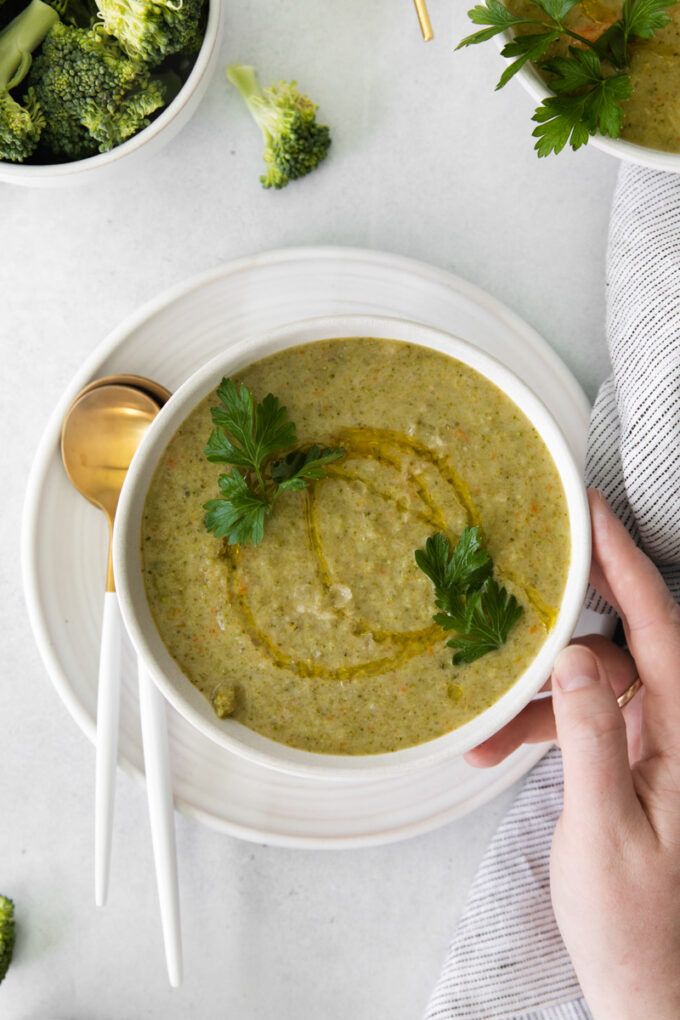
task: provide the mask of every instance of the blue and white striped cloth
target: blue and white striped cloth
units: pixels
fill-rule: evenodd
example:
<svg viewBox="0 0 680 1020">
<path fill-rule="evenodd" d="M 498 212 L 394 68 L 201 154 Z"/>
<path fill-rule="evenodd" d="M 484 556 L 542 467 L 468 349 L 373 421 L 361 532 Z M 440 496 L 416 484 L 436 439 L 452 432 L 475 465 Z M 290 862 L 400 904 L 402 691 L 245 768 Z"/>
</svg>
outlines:
<svg viewBox="0 0 680 1020">
<path fill-rule="evenodd" d="M 625 164 L 620 167 L 611 214 L 607 260 L 607 337 L 613 374 L 601 387 L 592 412 L 585 475 L 586 485 L 601 489 L 619 517 L 658 565 L 676 599 L 680 601 L 680 177 Z M 553 831 L 561 810 L 563 786 L 560 752 L 554 747 L 528 775 L 520 794 L 496 833 L 482 861 L 425 1015 L 427 1020 L 592 1020 L 552 913 L 549 885 L 549 857 Z M 611 609 L 592 591 L 589 606 L 602 613 Z"/>
</svg>

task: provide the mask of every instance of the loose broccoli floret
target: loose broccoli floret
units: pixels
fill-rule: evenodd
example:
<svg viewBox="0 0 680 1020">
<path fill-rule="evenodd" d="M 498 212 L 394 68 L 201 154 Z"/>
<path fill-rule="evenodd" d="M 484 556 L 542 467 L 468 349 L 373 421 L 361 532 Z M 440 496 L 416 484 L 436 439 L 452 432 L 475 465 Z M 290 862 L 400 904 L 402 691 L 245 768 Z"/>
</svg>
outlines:
<svg viewBox="0 0 680 1020">
<path fill-rule="evenodd" d="M 10 22 L 0 33 L 0 158 L 14 162 L 23 160 L 35 151 L 45 122 L 35 92 L 30 88 L 21 101 L 9 93 L 22 83 L 31 66 L 33 52 L 41 43 L 58 18 L 54 10 L 40 0 L 32 0 L 28 7 Z"/>
<path fill-rule="evenodd" d="M 165 58 L 181 51 L 195 49 L 204 0 L 96 0 L 105 30 L 116 37 L 129 56 L 155 66 L 162 62 Z"/>
<path fill-rule="evenodd" d="M 279 189 L 287 185 L 289 181 L 304 176 L 316 168 L 326 156 L 331 142 L 329 128 L 316 122 L 317 105 L 296 89 L 296 82 L 283 82 L 261 89 L 253 66 L 236 64 L 227 67 L 227 77 L 237 87 L 254 119 L 261 129 L 265 144 L 263 158 L 268 168 L 260 180 L 265 188 L 273 187 Z"/>
<path fill-rule="evenodd" d="M 77 159 L 109 150 L 149 124 L 149 115 L 165 103 L 165 89 L 161 82 L 151 78 L 145 66 L 128 58 L 114 40 L 106 37 L 98 27 L 87 30 L 57 23 L 45 38 L 40 54 L 36 57 L 28 79 L 42 108 L 46 122 L 40 145 L 56 156 Z"/>
<path fill-rule="evenodd" d="M 15 929 L 14 904 L 12 900 L 0 894 L 0 983 L 2 982 L 11 963 L 15 939 Z"/>
</svg>

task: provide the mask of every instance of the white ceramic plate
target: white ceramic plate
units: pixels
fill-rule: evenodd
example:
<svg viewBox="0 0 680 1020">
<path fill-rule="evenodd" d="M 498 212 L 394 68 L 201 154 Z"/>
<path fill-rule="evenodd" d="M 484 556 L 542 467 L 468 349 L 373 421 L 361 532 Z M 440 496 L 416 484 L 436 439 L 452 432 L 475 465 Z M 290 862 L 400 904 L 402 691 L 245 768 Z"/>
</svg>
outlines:
<svg viewBox="0 0 680 1020">
<path fill-rule="evenodd" d="M 476 288 L 446 272 L 402 257 L 358 249 L 309 247 L 270 252 L 225 265 L 165 294 L 120 326 L 92 355 L 58 404 L 43 436 L 29 480 L 22 540 L 25 591 L 31 622 L 46 668 L 69 712 L 92 741 L 95 735 L 96 690 L 107 533 L 104 516 L 79 496 L 66 478 L 59 456 L 59 431 L 64 412 L 80 388 L 97 376 L 126 372 L 152 377 L 174 391 L 191 373 L 234 341 L 304 318 L 351 313 L 395 315 L 438 327 L 476 344 L 513 368 L 550 406 L 580 464 L 583 459 L 590 406 L 580 388 L 553 350 L 517 316 Z M 211 826 L 241 838 L 273 844 L 325 848 L 386 843 L 433 829 L 489 801 L 527 771 L 544 754 L 545 746 L 522 748 L 493 770 L 474 770 L 458 758 L 416 774 L 370 781 L 330 780 L 287 775 L 243 759 L 208 739 L 168 707 L 169 729 L 176 807 Z M 127 772 L 144 781 L 134 655 L 126 649 L 120 725 L 120 764 Z"/>
</svg>

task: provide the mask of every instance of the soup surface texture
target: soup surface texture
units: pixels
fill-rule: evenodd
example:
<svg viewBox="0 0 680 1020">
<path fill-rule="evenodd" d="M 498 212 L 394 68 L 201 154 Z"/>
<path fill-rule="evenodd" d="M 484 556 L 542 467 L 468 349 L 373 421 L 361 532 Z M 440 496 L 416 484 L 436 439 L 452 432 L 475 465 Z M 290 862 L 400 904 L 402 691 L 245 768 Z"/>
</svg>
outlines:
<svg viewBox="0 0 680 1020">
<path fill-rule="evenodd" d="M 554 620 L 564 588 L 569 561 L 569 523 L 561 480 L 542 440 L 517 406 L 480 374 L 444 354 L 404 342 L 369 338 L 323 340 L 282 351 L 251 365 L 235 377 L 260 401 L 271 391 L 287 407 L 301 448 L 315 443 L 345 447 L 345 457 L 327 466 L 327 476 L 301 492 L 283 492 L 266 523 L 262 544 L 231 547 L 205 530 L 203 504 L 218 495 L 217 479 L 227 466 L 208 462 L 203 451 L 212 430 L 210 408 L 218 402 L 212 393 L 188 416 L 164 452 L 147 495 L 142 526 L 142 558 L 147 598 L 163 641 L 187 677 L 211 700 L 218 715 L 226 715 L 276 741 L 316 752 L 362 754 L 391 751 L 433 739 L 465 723 L 498 699 L 534 658 Z M 505 645 L 473 663 L 454 667 L 446 633 L 431 620 L 435 609 L 432 583 L 415 564 L 414 553 L 434 532 L 446 532 L 454 546 L 465 525 L 477 525 L 494 564 L 496 579 L 521 602 L 524 612 Z"/>
<path fill-rule="evenodd" d="M 631 61 L 629 72 L 632 88 L 631 96 L 621 104 L 625 112 L 620 136 L 631 142 L 651 148 L 675 152 L 680 152 L 680 3 L 666 9 L 671 22 L 648 39 L 635 39 L 630 43 Z M 595 39 L 620 16 L 623 0 L 588 0 L 576 5 L 566 18 L 566 24 L 581 35 Z M 506 0 L 506 6 L 515 12 L 541 20 L 541 11 L 528 0 Z M 566 54 L 570 40 L 564 39 L 553 48 L 549 55 Z"/>
</svg>

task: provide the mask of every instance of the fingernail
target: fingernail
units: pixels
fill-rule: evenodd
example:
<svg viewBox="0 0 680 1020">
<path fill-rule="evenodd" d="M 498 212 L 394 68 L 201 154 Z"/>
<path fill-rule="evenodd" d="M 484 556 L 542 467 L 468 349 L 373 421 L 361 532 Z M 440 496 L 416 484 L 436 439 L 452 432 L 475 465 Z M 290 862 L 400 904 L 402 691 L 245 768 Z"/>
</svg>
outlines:
<svg viewBox="0 0 680 1020">
<path fill-rule="evenodd" d="M 573 691 L 599 683 L 599 672 L 597 662 L 593 654 L 587 649 L 578 645 L 571 645 L 564 649 L 558 656 L 553 668 L 553 678 L 563 691 Z"/>
</svg>

